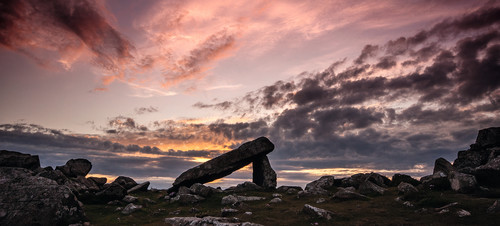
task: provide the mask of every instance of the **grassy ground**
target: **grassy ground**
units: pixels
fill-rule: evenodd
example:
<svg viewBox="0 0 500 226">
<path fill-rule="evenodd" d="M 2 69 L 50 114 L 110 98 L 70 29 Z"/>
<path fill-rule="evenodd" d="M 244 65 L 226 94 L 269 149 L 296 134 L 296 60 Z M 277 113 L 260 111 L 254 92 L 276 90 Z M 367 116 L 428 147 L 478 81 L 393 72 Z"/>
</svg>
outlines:
<svg viewBox="0 0 500 226">
<path fill-rule="evenodd" d="M 486 213 L 487 208 L 493 204 L 495 198 L 483 198 L 476 195 L 469 195 L 459 194 L 449 191 L 442 192 L 436 191 L 429 191 L 412 198 L 411 202 L 415 207 L 407 207 L 394 199 L 398 196 L 396 188 L 390 188 L 385 195 L 374 197 L 370 200 L 365 201 L 355 200 L 341 202 L 332 200 L 325 196 L 326 202 L 317 204 L 316 201 L 320 196 L 298 198 L 294 195 L 283 194 L 281 203 L 267 205 L 274 192 L 249 192 L 239 193 L 239 195 L 252 195 L 266 197 L 264 201 L 249 202 L 242 206 L 238 207 L 239 213 L 232 215 L 242 220 L 265 225 L 317 225 L 375 225 L 500 225 L 500 213 L 490 214 Z M 84 205 L 85 211 L 92 225 L 166 225 L 163 220 L 168 217 L 191 216 L 220 216 L 222 206 L 221 201 L 222 197 L 229 194 L 216 194 L 201 203 L 189 205 L 170 204 L 164 201 L 165 191 L 157 192 L 144 192 L 133 195 L 141 198 L 138 204 L 143 205 L 143 209 L 126 216 L 115 210 L 118 206 L 102 205 Z M 335 216 L 332 220 L 328 221 L 311 217 L 301 212 L 305 203 L 334 212 Z M 442 214 L 437 213 L 434 209 L 453 202 L 458 202 L 459 204 L 450 208 L 450 212 Z M 472 215 L 468 217 L 459 218 L 455 212 L 460 209 L 468 210 Z M 157 202 L 153 204 L 145 202 L 143 198 L 148 198 Z M 170 213 L 181 210 L 178 215 Z M 248 211 L 253 215 L 244 215 Z M 420 211 L 425 207 L 428 211 Z M 199 211 L 193 212 L 193 207 Z"/>
</svg>

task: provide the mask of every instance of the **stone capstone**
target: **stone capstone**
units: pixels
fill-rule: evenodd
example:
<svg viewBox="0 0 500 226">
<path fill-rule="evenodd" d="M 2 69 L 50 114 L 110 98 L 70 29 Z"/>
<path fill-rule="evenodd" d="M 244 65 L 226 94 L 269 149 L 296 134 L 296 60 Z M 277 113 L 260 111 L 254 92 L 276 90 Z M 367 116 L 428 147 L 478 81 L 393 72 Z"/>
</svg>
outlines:
<svg viewBox="0 0 500 226">
<path fill-rule="evenodd" d="M 217 157 L 184 172 L 173 182 L 173 187 L 169 189 L 169 192 L 176 191 L 181 186 L 189 187 L 195 183 L 199 183 L 203 184 L 226 176 L 239 169 L 255 161 L 263 161 L 262 158 L 274 149 L 274 145 L 265 137 L 261 137 L 257 139 L 243 144 L 238 148 Z M 268 173 L 268 175 L 259 175 L 257 179 L 263 183 L 266 180 L 271 180 L 273 176 Z M 265 183 L 269 186 L 276 183 L 269 181 Z"/>
<path fill-rule="evenodd" d="M 0 185 L 1 189 L 0 202 L 0 212 L 4 216 L 0 218 L 0 225 L 67 225 L 77 223 L 82 223 L 87 221 L 84 212 L 75 196 L 67 186 L 59 186 L 56 181 L 44 177 L 36 176 L 32 176 L 33 172 L 26 169 L 5 167 L 0 167 Z"/>
<path fill-rule="evenodd" d="M 40 168 L 40 164 L 39 157 L 36 155 L 25 154 L 13 151 L 1 150 L 0 151 L 0 167 L 18 167 L 33 170 Z"/>
<path fill-rule="evenodd" d="M 92 167 L 92 165 L 90 161 L 86 159 L 71 159 L 67 161 L 65 165 L 56 167 L 56 170 L 60 170 L 62 173 L 68 177 L 86 176 L 90 171 Z"/>
</svg>

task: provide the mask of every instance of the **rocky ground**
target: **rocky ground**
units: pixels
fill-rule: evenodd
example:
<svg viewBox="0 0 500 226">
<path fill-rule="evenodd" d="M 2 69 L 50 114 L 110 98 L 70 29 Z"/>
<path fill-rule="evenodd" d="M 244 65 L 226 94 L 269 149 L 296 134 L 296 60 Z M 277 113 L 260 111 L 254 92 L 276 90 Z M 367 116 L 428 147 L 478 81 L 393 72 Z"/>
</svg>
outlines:
<svg viewBox="0 0 500 226">
<path fill-rule="evenodd" d="M 109 184 L 105 178 L 86 177 L 93 165 L 86 159 L 71 159 L 63 166 L 40 168 L 39 157 L 5 150 L 0 151 L 0 225 L 248 225 L 330 225 L 334 224 L 351 225 L 500 225 L 500 211 L 500 127 L 480 130 L 476 141 L 469 150 L 461 151 L 453 164 L 442 158 L 436 159 L 433 174 L 417 180 L 407 175 L 395 174 L 391 179 L 376 173 L 356 174 L 346 178 L 335 178 L 331 176 L 324 176 L 307 184 L 305 188 L 290 186 L 275 187 L 276 177 L 265 156 L 258 152 L 268 140 L 260 138 L 241 147 L 233 152 L 199 166 L 212 166 L 195 175 L 221 174 L 212 170 L 219 160 L 231 155 L 233 160 L 238 153 L 242 160 L 223 173 L 235 170 L 242 165 L 257 161 L 266 163 L 261 172 L 253 173 L 259 178 L 258 183 L 248 182 L 223 190 L 192 182 L 195 178 L 205 180 L 186 173 L 173 188 L 166 190 L 148 189 L 149 182 L 138 184 L 132 178 L 121 176 Z M 258 154 L 246 156 L 241 154 L 254 150 Z M 185 172 L 202 169 L 204 167 L 196 167 Z M 268 144 L 265 153 L 272 151 Z"/>
</svg>

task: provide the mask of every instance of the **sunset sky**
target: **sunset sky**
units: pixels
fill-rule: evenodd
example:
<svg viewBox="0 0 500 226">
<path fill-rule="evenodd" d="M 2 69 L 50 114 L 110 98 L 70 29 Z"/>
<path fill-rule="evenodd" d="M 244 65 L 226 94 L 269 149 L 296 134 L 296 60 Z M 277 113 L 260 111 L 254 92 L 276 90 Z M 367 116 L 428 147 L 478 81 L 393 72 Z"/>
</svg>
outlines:
<svg viewBox="0 0 500 226">
<path fill-rule="evenodd" d="M 467 149 L 474 141 L 479 129 L 500 125 L 500 4 L 496 1 L 418 1 L 325 0 L 311 1 L 230 1 L 150 0 L 66 1 L 6 0 L 0 4 L 0 149 L 40 155 L 42 167 L 62 165 L 71 158 L 87 158 L 94 164 L 90 174 L 112 178 L 122 174 L 140 181 L 150 180 L 155 188 L 168 188 L 180 173 L 207 160 L 237 147 L 242 143 L 265 135 L 277 146 L 268 156 L 278 175 L 278 185 L 303 185 L 323 175 L 346 176 L 361 172 L 378 172 L 390 177 L 395 173 L 403 173 L 418 177 L 431 174 L 434 160 L 442 156 L 452 162 L 458 151 Z M 227 187 L 251 179 L 251 167 L 247 167 L 211 185 Z"/>
</svg>

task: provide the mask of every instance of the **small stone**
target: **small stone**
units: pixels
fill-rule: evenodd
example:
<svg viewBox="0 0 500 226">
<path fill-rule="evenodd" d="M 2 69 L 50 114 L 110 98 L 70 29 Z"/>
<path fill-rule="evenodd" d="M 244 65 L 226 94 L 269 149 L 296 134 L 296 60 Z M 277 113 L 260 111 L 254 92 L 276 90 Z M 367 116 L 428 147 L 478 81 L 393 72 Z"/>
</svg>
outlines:
<svg viewBox="0 0 500 226">
<path fill-rule="evenodd" d="M 437 213 L 441 214 L 444 214 L 450 212 L 450 211 L 447 207 L 446 209 L 443 209 Z"/>
<path fill-rule="evenodd" d="M 123 207 L 117 207 L 115 210 L 116 212 L 124 210 L 123 209 Z"/>
<path fill-rule="evenodd" d="M 272 204 L 280 203 L 283 201 L 279 198 L 273 198 L 272 201 L 271 199 L 269 203 Z"/>
<path fill-rule="evenodd" d="M 496 200 L 489 208 L 488 206 L 487 213 L 491 213 L 489 214 L 500 212 L 500 205 L 499 200 Z"/>
<path fill-rule="evenodd" d="M 327 200 L 323 198 L 322 198 L 318 198 L 316 201 L 317 204 L 323 203 Z"/>
<path fill-rule="evenodd" d="M 237 213 L 239 211 L 236 209 L 228 208 L 225 208 L 221 209 L 221 216 L 224 217 Z"/>
<path fill-rule="evenodd" d="M 181 210 L 176 210 L 168 213 L 170 214 L 168 215 L 179 215 L 181 212 Z"/>
<path fill-rule="evenodd" d="M 461 209 L 462 210 L 458 210 L 457 213 L 458 217 L 464 217 L 471 216 L 471 213 L 468 211 Z"/>
<path fill-rule="evenodd" d="M 133 203 L 138 201 L 138 198 L 133 196 L 127 195 L 121 200 L 127 203 Z"/>
<path fill-rule="evenodd" d="M 246 212 L 243 214 L 248 215 L 249 215 L 249 216 L 253 214 L 252 212 Z"/>
<path fill-rule="evenodd" d="M 133 203 L 129 203 L 121 212 L 122 214 L 127 215 L 131 214 L 132 213 L 137 211 L 142 208 L 142 205 L 134 205 Z"/>
<path fill-rule="evenodd" d="M 302 210 L 302 212 L 316 217 L 323 218 L 327 220 L 331 220 L 334 214 L 333 212 L 319 208 L 312 206 L 308 204 L 305 204 Z"/>
<path fill-rule="evenodd" d="M 278 193 L 276 193 L 272 194 L 272 197 L 275 198 L 281 198 L 282 196 L 282 195 Z"/>
<path fill-rule="evenodd" d="M 406 201 L 402 204 L 408 207 L 414 207 L 414 206 L 411 202 L 407 201 Z"/>
</svg>

